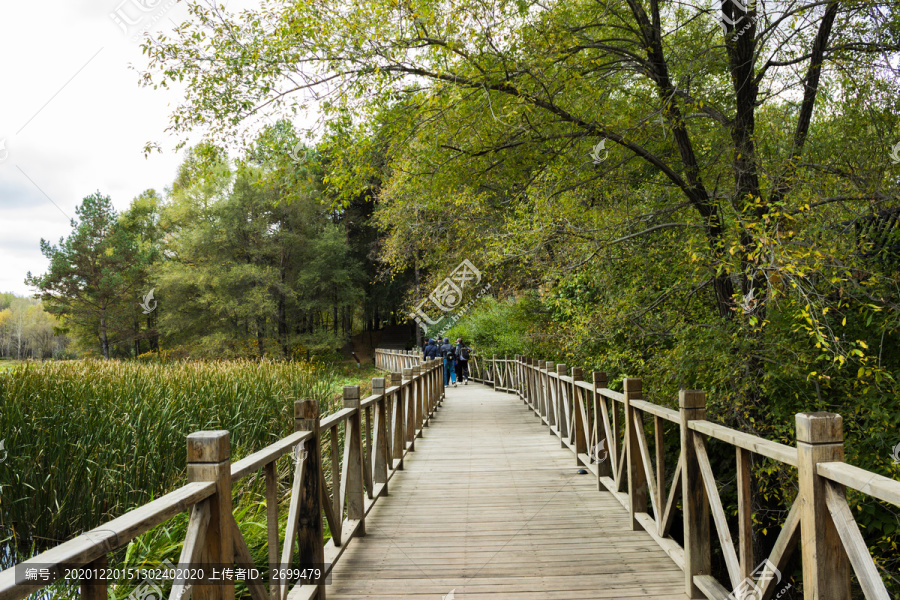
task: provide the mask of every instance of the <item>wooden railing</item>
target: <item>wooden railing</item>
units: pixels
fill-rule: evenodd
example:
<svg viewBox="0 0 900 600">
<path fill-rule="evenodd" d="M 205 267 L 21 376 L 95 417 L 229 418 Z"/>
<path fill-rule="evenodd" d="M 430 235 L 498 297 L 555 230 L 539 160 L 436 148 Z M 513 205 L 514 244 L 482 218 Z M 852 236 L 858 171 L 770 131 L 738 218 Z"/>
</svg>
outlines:
<svg viewBox="0 0 900 600">
<path fill-rule="evenodd" d="M 259 581 L 246 581 L 252 600 L 325 599 L 324 580 L 352 538 L 365 535 L 365 516 L 377 499 L 388 494 L 388 482 L 394 472 L 403 468 L 403 460 L 443 399 L 443 369 L 440 361 L 429 361 L 373 380 L 373 394 L 361 400 L 359 386 L 343 387 L 344 409 L 320 419 L 317 401 L 297 401 L 294 406 L 294 433 L 236 462 L 231 462 L 229 431 L 203 431 L 187 436 L 187 483 L 172 492 L 0 573 L 0 600 L 19 600 L 51 583 L 55 577 L 28 579 L 22 575 L 30 569 L 45 568 L 51 572 L 84 567 L 83 573 L 105 574 L 107 556 L 152 528 L 187 510 L 191 514 L 177 570 L 206 565 L 253 566 L 253 559 L 232 512 L 233 484 L 263 469 L 265 475 L 269 564 L 291 568 L 296 550 L 301 565 L 319 569 L 321 577 L 311 583 L 297 585 L 277 579 L 277 570 L 271 568 L 268 589 Z M 178 600 L 193 595 L 195 599 L 233 600 L 234 584 L 179 580 L 174 581 L 168 598 Z M 279 534 L 277 459 L 291 452 L 295 456 L 285 536 Z M 106 600 L 109 580 L 90 578 L 81 581 L 81 596 L 86 600 Z M 323 469 L 323 454 L 330 462 L 330 490 Z M 325 545 L 323 514 L 332 535 Z"/>
<path fill-rule="evenodd" d="M 608 388 L 605 373 L 594 371 L 586 382 L 581 369 L 521 356 L 481 358 L 473 356 L 470 365 L 473 380 L 493 385 L 495 389 L 515 393 L 574 454 L 576 465 L 587 468 L 597 477 L 599 490 L 607 490 L 629 511 L 633 530 L 644 529 L 685 573 L 685 593 L 692 598 L 762 598 L 767 600 L 786 585 L 780 574 L 800 541 L 804 599 L 843 600 L 851 598 L 851 567 L 866 599 L 886 600 L 890 597 L 845 498 L 845 486 L 900 507 L 900 482 L 844 463 L 842 417 L 826 412 L 796 414 L 796 446 L 788 446 L 707 421 L 705 392 L 681 390 L 676 411 L 644 400 L 641 379 L 625 379 L 622 393 Z M 752 541 L 751 454 L 759 455 L 797 469 L 798 492 L 768 557 L 754 557 Z M 737 477 L 737 536 L 730 530 L 707 448 L 709 438 L 733 446 Z M 711 518 L 728 573 L 725 586 L 711 575 L 712 535 Z M 679 502 L 682 510 L 684 545 L 679 544 L 669 534 Z M 666 457 L 678 453 L 671 479 L 667 476 Z M 672 427 L 668 440 L 678 439 L 678 448 L 666 448 L 666 429 Z"/>
<path fill-rule="evenodd" d="M 375 351 L 375 362 L 376 368 L 382 369 L 393 372 L 401 372 L 405 369 L 415 367 L 423 363 L 423 353 L 411 350 L 409 351 L 405 350 L 385 349 L 377 348 Z M 439 359 L 437 362 L 442 363 Z"/>
</svg>

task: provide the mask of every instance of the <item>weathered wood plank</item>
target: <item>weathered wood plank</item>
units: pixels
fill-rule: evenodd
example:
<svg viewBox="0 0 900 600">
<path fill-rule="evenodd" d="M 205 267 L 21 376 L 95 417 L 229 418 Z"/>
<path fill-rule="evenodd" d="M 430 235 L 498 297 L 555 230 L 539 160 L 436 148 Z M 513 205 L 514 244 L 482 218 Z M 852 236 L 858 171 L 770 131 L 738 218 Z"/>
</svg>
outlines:
<svg viewBox="0 0 900 600">
<path fill-rule="evenodd" d="M 844 491 L 840 484 L 828 482 L 825 487 L 827 506 L 848 557 L 867 600 L 891 600 L 879 573 L 845 498 Z"/>
<path fill-rule="evenodd" d="M 715 479 L 706 450 L 705 440 L 699 435 L 693 434 L 694 447 L 708 501 L 710 506 L 731 582 L 732 588 L 737 588 L 741 580 L 740 567 L 732 538 L 716 484 Z"/>
<path fill-rule="evenodd" d="M 706 421 L 697 420 L 690 423 L 690 428 L 713 438 L 726 442 L 730 444 L 796 467 L 798 463 L 796 448 L 761 438 L 756 436 L 731 429 L 724 426 Z"/>
<path fill-rule="evenodd" d="M 822 476 L 841 484 L 900 507 L 900 482 L 865 470 L 843 462 L 825 462 L 817 464 L 817 473 Z"/>
</svg>

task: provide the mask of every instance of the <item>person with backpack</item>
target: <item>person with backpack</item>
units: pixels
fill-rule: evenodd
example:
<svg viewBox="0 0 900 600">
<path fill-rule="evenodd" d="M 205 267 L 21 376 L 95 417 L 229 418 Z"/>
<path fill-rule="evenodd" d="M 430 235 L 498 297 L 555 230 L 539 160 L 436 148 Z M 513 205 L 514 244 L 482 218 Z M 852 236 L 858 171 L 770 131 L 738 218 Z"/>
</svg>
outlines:
<svg viewBox="0 0 900 600">
<path fill-rule="evenodd" d="M 424 348 L 423 353 L 423 358 L 427 360 L 434 357 L 436 348 L 435 343 L 433 338 L 429 338 Z"/>
<path fill-rule="evenodd" d="M 444 384 L 446 388 L 452 380 L 454 388 L 457 386 L 456 368 L 456 352 L 454 346 L 450 344 L 449 338 L 445 337 L 443 345 L 441 345 L 440 350 L 441 355 L 444 360 Z"/>
<path fill-rule="evenodd" d="M 456 368 L 456 377 L 457 381 L 463 381 L 464 385 L 467 385 L 469 378 L 468 362 L 471 353 L 471 349 L 463 343 L 463 339 L 459 338 L 457 340 L 456 355 L 457 359 Z"/>
</svg>

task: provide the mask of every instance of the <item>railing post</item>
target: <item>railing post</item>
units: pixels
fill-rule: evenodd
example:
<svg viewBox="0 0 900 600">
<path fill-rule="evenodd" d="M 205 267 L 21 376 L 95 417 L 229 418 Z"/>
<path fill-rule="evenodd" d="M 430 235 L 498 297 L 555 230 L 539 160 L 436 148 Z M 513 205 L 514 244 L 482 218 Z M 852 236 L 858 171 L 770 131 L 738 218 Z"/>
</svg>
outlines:
<svg viewBox="0 0 900 600">
<path fill-rule="evenodd" d="M 542 419 L 546 419 L 551 434 L 553 434 L 552 428 L 551 407 L 551 400 L 549 396 L 549 378 L 547 375 L 548 361 L 542 360 L 538 360 L 538 377 L 541 400 L 541 415 Z"/>
<path fill-rule="evenodd" d="M 642 379 L 626 378 L 624 382 L 625 410 L 627 454 L 627 469 L 629 504 L 629 511 L 632 518 L 632 529 L 636 531 L 643 530 L 635 515 L 642 512 L 646 513 L 648 509 L 648 486 L 638 439 L 637 427 L 642 426 L 642 422 L 636 423 L 635 416 L 640 416 L 638 412 L 631 408 L 631 401 L 642 399 Z"/>
<path fill-rule="evenodd" d="M 507 393 L 512 391 L 512 377 L 510 365 L 508 355 L 504 354 L 501 368 L 503 373 L 503 388 Z"/>
<path fill-rule="evenodd" d="M 416 410 L 415 385 L 412 381 L 412 369 L 406 368 L 402 370 L 403 376 L 403 387 L 404 407 L 406 434 L 406 439 L 409 444 L 409 452 L 415 451 L 416 425 Z"/>
<path fill-rule="evenodd" d="M 516 393 L 521 396 L 522 391 L 520 383 L 521 381 L 521 365 L 520 361 L 521 355 L 515 354 L 513 361 L 512 378 L 513 376 L 513 387 Z"/>
<path fill-rule="evenodd" d="M 320 487 L 321 473 L 321 438 L 319 422 L 319 403 L 314 400 L 299 400 L 294 403 L 294 431 L 310 431 L 314 436 L 303 443 L 307 451 L 300 489 L 297 539 L 298 551 L 302 564 L 310 568 L 323 568 L 324 560 L 324 530 L 322 514 L 322 491 Z M 318 584 L 316 600 L 325 600 L 325 584 Z"/>
<path fill-rule="evenodd" d="M 386 382 L 387 387 L 399 387 L 396 391 L 392 393 L 392 422 L 391 426 L 392 432 L 392 458 L 396 461 L 393 466 L 394 469 L 403 470 L 403 460 L 406 448 L 406 429 L 404 407 L 404 392 L 401 386 L 402 382 L 401 374 L 396 372 L 387 373 Z"/>
<path fill-rule="evenodd" d="M 432 415 L 436 414 L 439 403 L 438 397 L 436 392 L 437 388 L 435 384 L 436 383 L 434 375 L 434 366 L 433 361 L 427 361 L 427 372 L 428 397 L 428 401 L 430 408 L 430 412 Z"/>
<path fill-rule="evenodd" d="M 440 390 L 442 386 L 442 382 L 438 382 L 437 377 L 437 369 L 435 360 L 432 360 L 429 364 L 428 372 L 430 401 L 432 409 L 432 412 L 436 413 L 441 404 L 441 397 Z"/>
<path fill-rule="evenodd" d="M 552 424 L 555 428 L 554 434 L 560 437 L 560 420 L 559 416 L 560 410 L 560 391 L 559 387 L 560 381 L 557 377 L 552 376 L 558 374 L 557 366 L 563 363 L 548 362 L 548 383 L 551 389 L 550 396 L 552 400 L 551 420 Z"/>
<path fill-rule="evenodd" d="M 608 387 L 606 372 L 592 371 L 593 391 L 593 425 L 596 432 L 596 445 L 590 449 L 590 453 L 597 460 L 598 480 L 598 490 L 605 491 L 605 487 L 600 481 L 600 477 L 613 475 L 612 464 L 616 449 L 614 441 L 607 439 L 605 423 L 608 422 L 609 416 L 606 409 L 606 401 L 598 390 Z M 599 455 L 599 448 L 603 448 L 607 455 L 601 460 Z"/>
<path fill-rule="evenodd" d="M 347 462 L 345 469 L 347 514 L 348 520 L 355 520 L 360 522 L 356 535 L 365 536 L 365 501 L 364 480 L 362 454 L 362 418 L 360 406 L 360 385 L 353 385 L 343 387 L 343 398 L 344 408 L 356 409 L 354 413 L 348 417 L 345 423 L 345 439 Z"/>
<path fill-rule="evenodd" d="M 576 466 L 580 466 L 580 455 L 587 455 L 587 441 L 584 434 L 584 425 L 588 410 L 587 395 L 585 391 L 577 386 L 575 382 L 583 380 L 582 369 L 578 367 L 573 367 L 571 371 L 571 376 L 573 381 L 572 386 L 573 424 L 572 440 L 575 448 L 576 460 Z M 590 457 L 588 457 L 588 463 L 590 463 Z M 581 411 L 584 407 L 584 413 Z"/>
<path fill-rule="evenodd" d="M 568 405 L 568 394 L 563 394 L 566 390 L 566 384 L 562 378 L 567 375 L 567 366 L 562 363 L 556 364 L 556 371 L 557 377 L 556 381 L 557 413 L 557 429 L 561 442 L 561 448 L 567 448 L 566 440 L 568 437 Z"/>
<path fill-rule="evenodd" d="M 81 580 L 80 585 L 80 600 L 108 600 L 108 578 L 86 578 Z M 85 565 L 85 569 L 89 572 L 104 574 L 108 569 L 108 562 L 107 555 L 105 554 Z"/>
<path fill-rule="evenodd" d="M 693 441 L 694 432 L 689 428 L 689 422 L 696 420 L 705 420 L 706 412 L 706 398 L 703 391 L 681 390 L 679 394 L 680 422 L 680 439 L 682 459 L 682 496 L 684 540 L 684 559 L 685 593 L 691 598 L 705 598 L 705 594 L 692 582 L 695 575 L 711 575 L 711 564 L 709 506 Z"/>
<path fill-rule="evenodd" d="M 217 430 L 196 432 L 187 436 L 187 482 L 216 482 L 216 492 L 210 499 L 210 518 L 207 529 L 202 556 L 212 565 L 234 565 L 234 557 L 232 519 L 232 496 L 230 446 L 230 435 L 228 431 Z M 204 585 L 200 584 L 193 586 L 193 599 L 198 600 L 235 600 L 234 580 L 220 585 Z"/>
<path fill-rule="evenodd" d="M 445 371 L 445 359 L 439 356 L 435 359 L 439 364 L 438 371 L 440 379 L 439 385 L 441 402 L 445 399 L 445 382 L 447 382 Z"/>
<path fill-rule="evenodd" d="M 521 398 L 520 390 L 518 384 L 519 379 L 518 375 L 519 363 L 518 365 L 519 355 L 515 354 L 513 358 L 512 365 L 509 370 L 511 379 L 511 388 L 513 392 L 517 393 Z"/>
<path fill-rule="evenodd" d="M 826 504 L 826 480 L 818 475 L 816 464 L 823 462 L 842 462 L 844 458 L 842 420 L 841 415 L 825 412 L 796 414 L 796 434 L 798 454 L 798 470 L 801 541 L 804 600 L 850 600 L 850 576 L 849 561 L 829 510 Z"/>
<path fill-rule="evenodd" d="M 497 356 L 495 353 L 492 357 L 492 381 L 493 387 L 496 391 L 498 381 L 497 374 Z"/>
<path fill-rule="evenodd" d="M 557 435 L 553 428 L 556 418 L 553 408 L 553 381 L 550 377 L 550 371 L 553 367 L 553 363 L 548 360 L 542 360 L 540 374 L 541 382 L 541 392 L 544 397 L 544 405 L 543 416 L 547 421 L 547 426 L 550 430 L 550 435 Z"/>
<path fill-rule="evenodd" d="M 411 368 L 413 381 L 416 392 L 416 404 L 417 426 L 419 429 L 417 436 L 422 438 L 424 428 L 428 426 L 428 414 L 426 410 L 425 394 L 427 390 L 424 377 L 421 376 L 421 369 L 417 364 Z"/>
<path fill-rule="evenodd" d="M 427 423 L 432 417 L 431 394 L 431 380 L 427 361 L 422 360 L 418 366 L 419 370 L 419 375 L 422 381 L 422 392 L 423 390 L 422 402 L 424 415 Z"/>
<path fill-rule="evenodd" d="M 524 388 L 522 384 L 524 379 L 522 375 L 524 371 L 523 361 L 524 357 L 521 355 L 516 355 L 515 358 L 516 386 L 516 390 L 523 402 L 527 405 L 527 401 L 524 400 L 525 395 Z"/>
<path fill-rule="evenodd" d="M 538 392 L 540 399 L 540 415 L 542 419 L 547 421 L 548 428 L 550 426 L 549 405 L 549 400 L 547 396 L 546 377 L 545 378 L 547 361 L 539 359 L 537 362 L 537 367 L 536 376 Z"/>
<path fill-rule="evenodd" d="M 435 406 L 438 407 L 442 406 L 444 398 L 443 391 L 442 371 L 439 364 L 439 360 L 435 358 L 432 368 L 433 399 Z"/>
<path fill-rule="evenodd" d="M 380 396 L 375 405 L 374 416 L 375 420 L 374 433 L 375 437 L 372 480 L 374 485 L 383 484 L 381 495 L 388 496 L 388 462 L 390 458 L 390 443 L 388 430 L 387 409 L 388 400 L 385 394 L 385 377 L 375 377 L 372 381 L 373 394 Z"/>
<path fill-rule="evenodd" d="M 528 399 L 527 381 L 528 367 L 528 358 L 523 355 L 519 355 L 518 360 L 519 386 L 520 395 L 526 407 L 529 404 Z"/>
</svg>

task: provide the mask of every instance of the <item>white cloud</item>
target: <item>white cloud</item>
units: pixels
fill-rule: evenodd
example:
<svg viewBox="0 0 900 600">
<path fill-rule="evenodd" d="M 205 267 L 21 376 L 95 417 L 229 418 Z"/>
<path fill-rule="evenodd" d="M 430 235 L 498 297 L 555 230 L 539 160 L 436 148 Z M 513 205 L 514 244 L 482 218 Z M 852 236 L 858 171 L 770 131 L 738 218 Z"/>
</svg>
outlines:
<svg viewBox="0 0 900 600">
<path fill-rule="evenodd" d="M 161 190 L 173 180 L 180 157 L 172 152 L 176 141 L 164 133 L 171 107 L 179 102 L 179 94 L 139 87 L 137 72 L 129 66 L 144 67 L 139 44 L 125 35 L 109 15 L 119 9 L 134 21 L 139 6 L 166 6 L 171 0 L 166 0 L 83 0 L 51 0 L 39 2 L 4 2 L 0 8 L 0 138 L 6 140 L 8 155 L 0 164 L 0 290 L 25 294 L 31 291 L 23 282 L 26 272 L 43 273 L 48 266 L 39 249 L 41 237 L 55 241 L 70 231 L 67 217 L 73 217 L 81 199 L 97 190 L 111 197 L 117 210 L 124 210 L 136 195 L 150 187 Z M 176 3 L 155 23 L 154 30 L 165 29 L 188 15 L 184 3 Z M 149 141 L 160 141 L 165 153 L 143 156 L 143 145 Z M 156 20 L 159 10 L 150 16 Z"/>
</svg>

